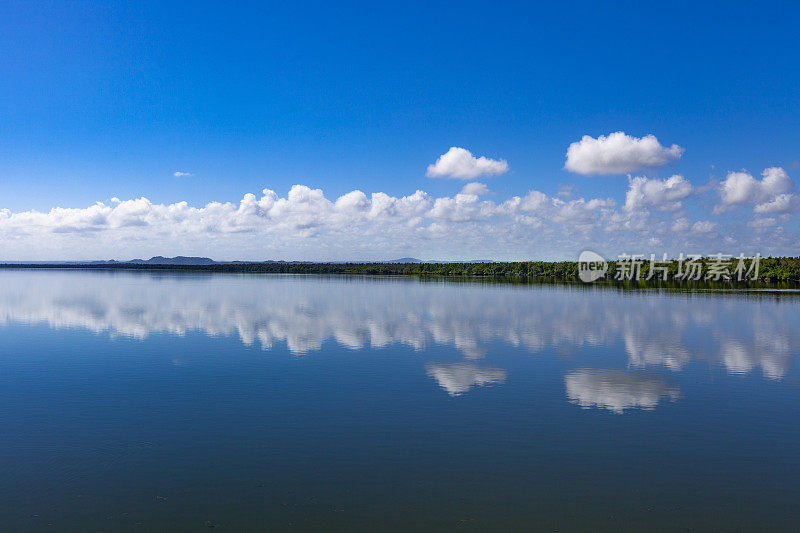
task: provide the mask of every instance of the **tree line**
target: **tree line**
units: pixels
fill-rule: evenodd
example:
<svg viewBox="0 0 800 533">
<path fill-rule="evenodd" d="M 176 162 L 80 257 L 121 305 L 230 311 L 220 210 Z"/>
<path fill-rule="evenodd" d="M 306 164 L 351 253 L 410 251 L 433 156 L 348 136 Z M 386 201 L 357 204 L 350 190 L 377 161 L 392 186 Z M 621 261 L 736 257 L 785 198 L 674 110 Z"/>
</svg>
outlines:
<svg viewBox="0 0 800 533">
<path fill-rule="evenodd" d="M 524 279 L 578 280 L 578 263 L 574 261 L 549 262 L 541 261 L 522 261 L 518 262 L 444 263 L 396 263 L 362 262 L 339 263 L 329 262 L 281 262 L 221 263 L 190 265 L 111 263 L 99 264 L 87 263 L 65 264 L 0 264 L 1 268 L 74 269 L 98 270 L 222 272 L 241 273 L 330 274 L 396 275 L 481 277 Z M 759 262 L 757 280 L 761 282 L 800 282 L 800 257 L 762 257 Z M 666 270 L 667 281 L 689 281 L 680 277 L 681 267 L 685 272 L 685 265 L 675 259 L 658 264 Z M 714 261 L 712 257 L 697 260 L 699 271 L 698 281 L 708 281 L 713 273 Z M 643 281 L 650 276 L 650 264 L 647 259 L 639 265 L 638 280 Z M 608 262 L 606 280 L 613 280 L 620 267 L 618 261 Z M 713 280 L 734 284 L 738 281 L 734 274 Z M 660 269 L 654 281 L 660 281 L 664 272 Z M 735 263 L 734 258 L 729 269 L 732 274 Z"/>
</svg>

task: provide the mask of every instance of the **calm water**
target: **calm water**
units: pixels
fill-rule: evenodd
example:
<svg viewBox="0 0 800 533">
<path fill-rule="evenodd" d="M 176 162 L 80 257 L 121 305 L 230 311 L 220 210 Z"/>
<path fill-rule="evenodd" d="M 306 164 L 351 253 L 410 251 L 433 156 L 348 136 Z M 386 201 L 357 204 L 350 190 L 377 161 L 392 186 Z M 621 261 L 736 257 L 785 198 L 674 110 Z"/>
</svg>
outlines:
<svg viewBox="0 0 800 533">
<path fill-rule="evenodd" d="M 65 271 L 1 271 L 0 276 L 0 529 L 4 531 L 194 531 L 214 527 L 224 530 L 554 530 L 796 529 L 800 516 L 800 382 L 795 358 L 800 352 L 800 295 L 766 292 L 734 295 L 620 291 L 561 286 L 520 286 L 375 278 L 156 274 Z"/>
</svg>

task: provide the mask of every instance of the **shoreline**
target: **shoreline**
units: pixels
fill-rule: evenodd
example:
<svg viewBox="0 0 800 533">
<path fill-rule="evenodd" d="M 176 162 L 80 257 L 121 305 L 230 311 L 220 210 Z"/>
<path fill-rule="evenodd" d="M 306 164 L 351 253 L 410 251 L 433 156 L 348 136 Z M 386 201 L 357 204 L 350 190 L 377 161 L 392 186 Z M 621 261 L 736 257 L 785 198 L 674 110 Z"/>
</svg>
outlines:
<svg viewBox="0 0 800 533">
<path fill-rule="evenodd" d="M 670 264 L 667 279 L 646 280 L 647 268 L 643 268 L 639 280 L 614 280 L 615 262 L 609 263 L 609 277 L 589 283 L 584 283 L 578 278 L 578 262 L 518 262 L 496 263 L 354 263 L 276 262 L 184 264 L 100 263 L 0 263 L 0 270 L 60 270 L 224 273 L 341 275 L 348 276 L 376 275 L 381 276 L 410 276 L 422 279 L 481 280 L 511 283 L 561 283 L 583 286 L 611 286 L 629 288 L 660 288 L 702 290 L 707 289 L 740 291 L 751 290 L 800 289 L 800 258 L 763 258 L 758 280 L 707 279 L 708 264 L 703 263 L 700 280 L 683 280 L 675 277 L 678 270 L 677 260 Z"/>
</svg>

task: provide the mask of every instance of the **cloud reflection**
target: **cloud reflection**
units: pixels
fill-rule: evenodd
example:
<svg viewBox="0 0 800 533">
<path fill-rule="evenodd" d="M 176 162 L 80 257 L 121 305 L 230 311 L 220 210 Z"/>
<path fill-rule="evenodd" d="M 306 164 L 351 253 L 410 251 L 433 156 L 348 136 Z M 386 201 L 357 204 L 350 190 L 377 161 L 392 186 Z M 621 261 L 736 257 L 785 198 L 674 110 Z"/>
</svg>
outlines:
<svg viewBox="0 0 800 533">
<path fill-rule="evenodd" d="M 426 364 L 426 372 L 428 376 L 434 378 L 440 386 L 452 396 L 458 396 L 468 391 L 475 386 L 483 386 L 493 384 L 501 384 L 505 382 L 507 371 L 497 368 L 483 368 L 470 363 L 456 363 L 452 364 Z"/>
<path fill-rule="evenodd" d="M 54 328 L 75 328 L 142 339 L 157 333 L 180 335 L 198 331 L 210 336 L 235 335 L 245 344 L 270 350 L 282 345 L 296 355 L 318 350 L 328 341 L 353 350 L 402 345 L 421 351 L 432 345 L 450 346 L 460 351 L 467 360 L 476 361 L 501 346 L 518 347 L 532 354 L 550 349 L 566 355 L 583 347 L 623 346 L 629 368 L 640 369 L 661 367 L 677 372 L 693 361 L 702 361 L 738 374 L 759 370 L 767 379 L 782 379 L 800 351 L 800 313 L 795 312 L 796 300 L 776 297 L 727 297 L 586 290 L 549 286 L 535 288 L 484 284 L 422 283 L 413 280 L 325 277 L 152 274 L 144 273 L 6 270 L 0 274 L 0 324 L 47 324 Z M 433 369 L 434 376 L 443 375 L 447 391 L 461 391 L 464 377 L 454 379 Z"/>
<path fill-rule="evenodd" d="M 661 379 L 646 376 L 636 372 L 620 370 L 582 369 L 567 374 L 564 378 L 567 396 L 570 401 L 585 409 L 596 407 L 608 410 L 620 414 L 627 409 L 636 409 L 653 410 L 664 397 L 674 402 L 681 396 L 678 387 L 669 385 Z"/>
</svg>

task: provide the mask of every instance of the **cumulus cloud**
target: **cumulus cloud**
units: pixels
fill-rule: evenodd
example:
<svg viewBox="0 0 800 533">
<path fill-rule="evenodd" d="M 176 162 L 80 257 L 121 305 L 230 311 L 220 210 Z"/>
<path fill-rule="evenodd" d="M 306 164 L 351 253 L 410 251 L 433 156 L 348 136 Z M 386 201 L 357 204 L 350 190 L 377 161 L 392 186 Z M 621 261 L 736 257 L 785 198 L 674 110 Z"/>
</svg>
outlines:
<svg viewBox="0 0 800 533">
<path fill-rule="evenodd" d="M 768 201 L 759 204 L 755 206 L 754 211 L 755 213 L 764 214 L 779 214 L 792 213 L 800 210 L 800 197 L 795 193 L 788 194 L 780 194 Z"/>
<path fill-rule="evenodd" d="M 800 210 L 800 199 L 794 191 L 796 187 L 786 171 L 780 167 L 771 167 L 763 170 L 761 181 L 745 171 L 735 172 L 730 172 L 721 183 L 719 189 L 722 204 L 714 208 L 717 214 L 738 206 L 755 203 L 754 212 L 764 214 L 772 214 L 791 213 Z"/>
<path fill-rule="evenodd" d="M 476 158 L 470 151 L 459 147 L 451 147 L 447 152 L 439 157 L 435 163 L 428 166 L 426 176 L 431 177 L 443 177 L 470 180 L 482 176 L 490 176 L 503 174 L 508 171 L 508 163 L 504 160 L 495 160 L 481 156 Z"/>
<path fill-rule="evenodd" d="M 493 202 L 486 201 L 480 202 L 477 194 L 471 194 L 462 192 L 452 197 L 437 198 L 434 203 L 432 208 L 428 214 L 435 219 L 453 222 L 463 222 L 487 219 L 493 216 L 497 213 L 496 206 Z"/>
<path fill-rule="evenodd" d="M 775 217 L 758 217 L 750 221 L 748 221 L 747 225 L 755 229 L 762 230 L 776 225 L 777 221 Z"/>
<path fill-rule="evenodd" d="M 462 194 L 481 195 L 487 194 L 489 191 L 488 187 L 485 184 L 477 182 L 472 182 L 465 185 L 464 186 L 461 191 Z"/>
<path fill-rule="evenodd" d="M 662 146 L 653 134 L 640 138 L 631 136 L 619 131 L 606 136 L 602 135 L 596 139 L 585 134 L 579 142 L 574 142 L 568 147 L 565 168 L 569 171 L 585 175 L 600 174 L 623 174 L 637 171 L 643 168 L 661 166 L 680 159 L 685 149 L 675 144 L 669 147 Z"/>
<path fill-rule="evenodd" d="M 686 217 L 680 217 L 671 222 L 670 231 L 674 233 L 698 235 L 708 235 L 712 234 L 719 224 L 715 222 L 705 220 L 693 222 Z"/>
<path fill-rule="evenodd" d="M 693 224 L 691 228 L 691 232 L 697 234 L 704 234 L 713 232 L 717 225 L 715 222 L 707 221 L 698 221 Z"/>
<path fill-rule="evenodd" d="M 193 176 L 193 174 L 188 172 L 176 171 L 173 174 L 174 177 L 188 177 Z"/>
<path fill-rule="evenodd" d="M 455 195 L 435 197 L 421 190 L 402 196 L 356 190 L 328 199 L 323 190 L 296 184 L 283 195 L 266 188 L 259 194 L 247 193 L 237 202 L 213 202 L 195 207 L 184 201 L 168 204 L 156 203 L 145 197 L 129 199 L 114 198 L 85 207 L 55 207 L 47 211 L 16 211 L 0 208 L 0 243 L 4 259 L 25 260 L 127 258 L 151 255 L 202 255 L 223 259 L 374 260 L 406 256 L 446 259 L 494 258 L 511 260 L 576 258 L 581 250 L 602 245 L 607 253 L 655 252 L 686 253 L 689 247 L 718 250 L 719 238 L 732 248 L 730 253 L 797 254 L 797 228 L 792 213 L 796 200 L 791 192 L 761 195 L 753 207 L 759 218 L 760 234 L 738 232 L 730 220 L 709 221 L 703 212 L 685 212 L 684 200 L 691 194 L 698 195 L 700 208 L 710 203 L 714 190 L 694 187 L 679 174 L 665 179 L 631 177 L 622 208 L 613 197 L 583 197 L 573 190 L 569 196 L 550 195 L 536 189 L 496 201 L 483 183 L 469 182 Z M 781 223 L 767 225 L 767 218 Z"/>
<path fill-rule="evenodd" d="M 358 190 L 349 192 L 334 200 L 327 199 L 322 190 L 300 185 L 293 186 L 283 198 L 271 189 L 264 189 L 259 197 L 249 192 L 238 202 L 212 202 L 199 208 L 186 203 L 157 204 L 144 197 L 130 200 L 116 200 L 108 204 L 100 202 L 86 208 L 53 208 L 49 212 L 29 211 L 18 212 L 0 211 L 0 242 L 20 244 L 27 242 L 41 251 L 41 238 L 46 235 L 62 235 L 62 242 L 44 238 L 63 259 L 70 245 L 87 253 L 87 243 L 107 252 L 116 247 L 129 249 L 138 243 L 168 243 L 173 250 L 177 242 L 184 247 L 189 243 L 232 244 L 249 238 L 254 249 L 285 247 L 297 251 L 299 245 L 314 246 L 327 252 L 331 247 L 349 249 L 348 256 L 353 258 L 353 244 L 375 250 L 392 249 L 409 242 L 446 243 L 456 249 L 475 240 L 476 231 L 486 241 L 497 243 L 514 239 L 530 241 L 526 226 L 546 223 L 557 224 L 564 234 L 590 230 L 593 223 L 597 226 L 615 203 L 609 199 L 577 199 L 566 201 L 533 190 L 523 197 L 513 197 L 501 203 L 480 199 L 487 189 L 482 184 L 468 184 L 461 192 L 451 197 L 432 198 L 422 190 L 399 198 L 379 192 L 368 195 Z"/>
<path fill-rule="evenodd" d="M 676 232 L 683 232 L 688 231 L 691 227 L 691 222 L 688 218 L 684 217 L 679 218 L 675 219 L 671 226 L 671 231 Z"/>
<path fill-rule="evenodd" d="M 637 177 L 629 178 L 629 188 L 626 195 L 625 210 L 630 211 L 650 207 L 654 207 L 659 210 L 666 211 L 674 211 L 683 208 L 682 201 L 692 193 L 692 185 L 680 175 L 675 175 L 664 180 L 655 179 L 649 179 L 645 177 Z"/>
</svg>

